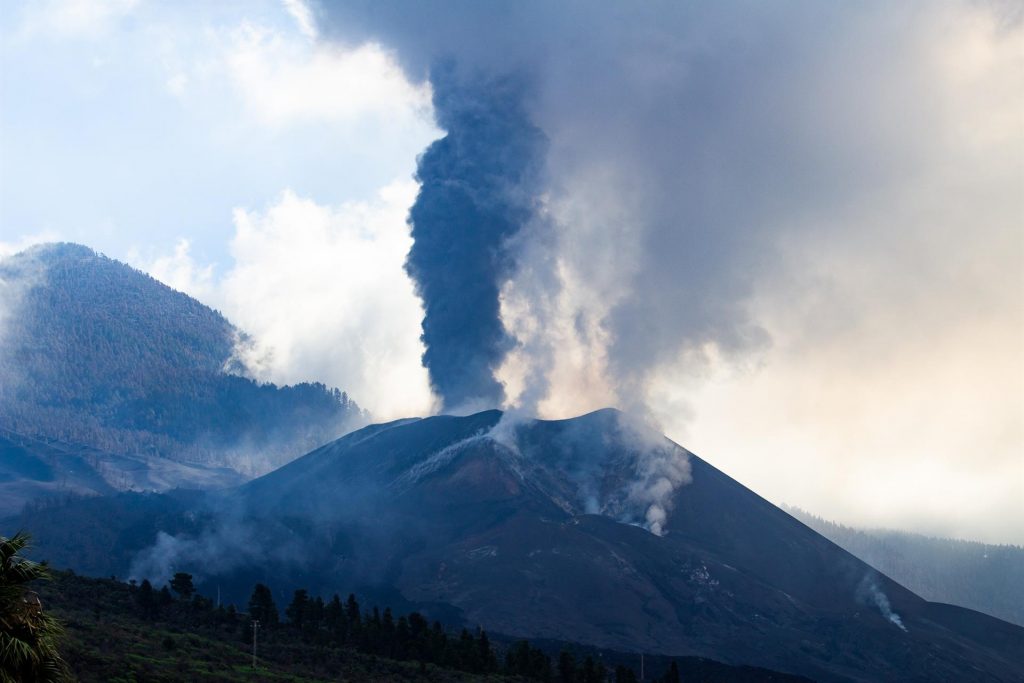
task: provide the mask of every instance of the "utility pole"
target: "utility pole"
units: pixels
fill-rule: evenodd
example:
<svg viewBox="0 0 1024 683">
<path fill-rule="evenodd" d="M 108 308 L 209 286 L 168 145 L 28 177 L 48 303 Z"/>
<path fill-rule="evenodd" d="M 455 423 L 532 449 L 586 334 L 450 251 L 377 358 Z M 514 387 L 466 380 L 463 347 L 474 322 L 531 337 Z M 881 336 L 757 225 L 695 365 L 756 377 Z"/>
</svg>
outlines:
<svg viewBox="0 0 1024 683">
<path fill-rule="evenodd" d="M 645 680 L 644 659 L 644 655 L 645 654 L 641 653 L 641 666 L 640 679 L 641 683 Z"/>
<path fill-rule="evenodd" d="M 253 648 L 252 655 L 252 667 L 255 671 L 257 664 L 257 635 L 260 624 L 258 620 L 253 620 L 252 626 L 253 632 L 253 642 L 252 646 Z"/>
</svg>

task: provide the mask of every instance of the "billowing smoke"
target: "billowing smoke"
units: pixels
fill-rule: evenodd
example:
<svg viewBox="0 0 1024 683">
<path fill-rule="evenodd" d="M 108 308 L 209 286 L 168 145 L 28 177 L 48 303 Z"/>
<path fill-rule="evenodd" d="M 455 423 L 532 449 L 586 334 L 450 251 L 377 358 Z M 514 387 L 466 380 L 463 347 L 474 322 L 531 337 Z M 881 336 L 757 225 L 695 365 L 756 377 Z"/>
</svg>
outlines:
<svg viewBox="0 0 1024 683">
<path fill-rule="evenodd" d="M 640 526 L 659 536 L 664 534 L 676 491 L 692 481 L 689 453 L 666 438 L 641 418 L 613 410 L 601 410 L 569 423 L 547 423 L 525 418 L 521 412 L 507 412 L 491 430 L 437 452 L 427 463 L 432 467 L 450 460 L 467 444 L 486 439 L 496 442 L 497 452 L 511 458 L 513 468 L 522 474 L 531 468 L 554 468 L 556 478 L 567 477 L 571 500 L 562 501 L 567 512 L 605 515 L 624 523 Z M 550 474 L 529 477 L 535 482 L 546 480 Z M 555 433 L 538 439 L 537 434 L 552 429 Z M 552 500 L 559 500 L 560 494 L 552 492 Z"/>
<path fill-rule="evenodd" d="M 501 406 L 505 391 L 494 375 L 513 343 L 499 316 L 499 291 L 515 271 L 516 259 L 510 247 L 519 230 L 537 216 L 546 138 L 530 121 L 525 109 L 526 83 L 514 75 L 489 78 L 462 74 L 451 64 L 439 64 L 431 72 L 437 121 L 447 134 L 429 146 L 419 160 L 417 177 L 422 186 L 409 216 L 414 242 L 405 265 L 424 303 L 423 338 L 426 349 L 423 358 L 433 386 L 449 412 Z"/>
<path fill-rule="evenodd" d="M 542 413 L 566 415 L 614 403 L 633 411 L 649 406 L 669 370 L 672 383 L 696 378 L 712 360 L 741 361 L 771 344 L 753 297 L 759 283 L 794 278 L 781 255 L 803 245 L 824 244 L 844 234 L 862 235 L 866 244 L 902 244 L 908 254 L 926 254 L 933 223 L 894 219 L 893 189 L 916 181 L 924 170 L 976 161 L 975 151 L 949 142 L 962 139 L 961 97 L 943 49 L 951 37 L 974 42 L 957 27 L 974 26 L 993 32 L 1019 24 L 1020 15 L 1001 3 L 951 3 L 947 6 L 879 3 L 718 3 L 481 2 L 411 3 L 388 0 L 319 2 L 325 38 L 357 42 L 374 40 L 393 50 L 411 78 L 434 81 L 439 120 L 450 136 L 425 155 L 420 175 L 426 186 L 413 218 L 417 244 L 410 262 L 428 309 L 425 327 L 432 377 L 449 404 L 475 396 L 494 403 L 502 393 L 488 373 L 506 356 L 498 372 L 511 404 L 536 402 Z M 535 239 L 507 242 L 535 210 L 540 196 L 552 234 L 550 248 L 535 249 Z M 468 226 L 484 231 L 479 244 L 461 243 Z M 501 283 L 502 324 L 495 318 L 494 293 Z M 474 77 L 452 82 L 453 69 L 436 70 L 440 62 Z M 963 227 L 950 226 L 944 241 L 963 239 Z M 473 278 L 475 286 L 460 293 L 453 312 L 451 295 Z M 473 271 L 485 264 L 494 268 L 494 277 Z M 551 145 L 542 159 L 541 131 Z M 934 188 L 924 185 L 921 197 L 934 197 Z M 992 178 L 1003 189 L 1009 175 Z"/>
<path fill-rule="evenodd" d="M 642 7 L 584 3 L 449 3 L 442 6 L 386 2 L 326 4 L 326 35 L 352 40 L 374 39 L 394 49 L 411 77 L 432 80 L 439 125 L 449 133 L 423 154 L 419 174 L 423 189 L 411 216 L 415 243 L 408 262 L 425 304 L 424 338 L 432 381 L 449 407 L 475 400 L 494 405 L 504 398 L 501 381 L 510 389 L 507 403 L 564 414 L 615 403 L 632 412 L 646 412 L 648 385 L 660 367 L 683 358 L 697 368 L 709 354 L 741 354 L 768 341 L 746 310 L 752 279 L 771 247 L 762 236 L 794 202 L 807 203 L 820 176 L 857 170 L 838 148 L 836 168 L 809 169 L 822 158 L 802 125 L 809 112 L 785 110 L 807 99 L 787 91 L 787 70 L 828 43 L 845 13 L 815 5 L 780 19 L 774 10 L 747 7 L 744 21 L 736 22 L 736 10 L 712 4 L 650 3 Z"/>
<path fill-rule="evenodd" d="M 501 240 L 498 277 L 484 276 L 488 303 L 498 287 L 499 314 L 457 318 L 473 326 L 466 345 L 448 329 L 440 333 L 456 366 L 431 359 L 434 382 L 450 405 L 473 395 L 493 404 L 505 394 L 505 407 L 548 417 L 565 417 L 612 404 L 656 419 L 682 438 L 697 390 L 752 368 L 781 369 L 769 399 L 750 404 L 749 417 L 777 412 L 764 431 L 782 433 L 798 414 L 850 423 L 850 393 L 832 377 L 876 375 L 866 396 L 875 393 L 879 376 L 899 376 L 937 347 L 932 339 L 952 340 L 926 367 L 977 356 L 975 343 L 961 342 L 960 330 L 984 330 L 983 341 L 1008 339 L 997 364 L 1010 376 L 1019 365 L 1019 190 L 1021 141 L 1019 80 L 1022 15 L 1014 3 L 962 0 L 945 3 L 733 3 L 544 1 L 411 3 L 394 0 L 320 0 L 317 10 L 324 40 L 374 41 L 392 50 L 411 80 L 436 80 L 441 93 L 451 88 L 435 65 L 454 64 L 460 93 L 486 115 L 488 94 L 473 92 L 509 78 L 523 87 L 501 91 L 516 118 L 548 139 L 540 171 L 495 187 L 484 174 L 457 176 L 489 198 L 499 186 L 509 207 L 533 200 L 533 217 Z M 502 125 L 473 127 L 474 155 L 499 158 L 509 141 Z M 716 419 L 709 430 L 729 435 L 740 401 L 711 402 L 700 396 L 702 413 Z M 1012 418 L 994 417 L 979 432 L 1019 435 L 1018 410 Z M 444 375 L 462 384 L 459 372 L 471 372 L 477 387 L 463 393 L 444 388 Z M 456 259 L 434 258 L 420 265 L 445 278 Z M 927 385 L 946 397 L 970 373 L 957 372 L 957 380 Z M 809 352 L 821 353 L 823 373 L 807 369 Z M 812 403 L 834 391 L 837 397 L 828 413 Z M 972 324 L 983 299 L 986 327 Z M 440 96 L 438 117 L 451 119 Z M 735 382 L 735 396 L 742 397 L 747 383 Z M 765 479 L 777 477 L 778 467 L 766 467 Z M 991 400 L 978 383 L 977 400 Z"/>
</svg>

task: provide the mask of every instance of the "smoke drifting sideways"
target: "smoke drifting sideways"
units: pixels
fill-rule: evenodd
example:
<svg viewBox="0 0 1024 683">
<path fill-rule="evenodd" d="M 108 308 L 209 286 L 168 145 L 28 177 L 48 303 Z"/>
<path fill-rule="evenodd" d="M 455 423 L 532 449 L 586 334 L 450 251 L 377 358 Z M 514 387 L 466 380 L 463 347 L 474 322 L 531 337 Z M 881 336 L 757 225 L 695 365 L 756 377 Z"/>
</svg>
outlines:
<svg viewBox="0 0 1024 683">
<path fill-rule="evenodd" d="M 469 412 L 501 405 L 505 399 L 503 387 L 493 375 L 513 343 L 500 318 L 499 291 L 516 270 L 516 259 L 511 246 L 522 227 L 536 218 L 547 140 L 530 121 L 525 109 L 526 81 L 511 74 L 493 78 L 461 73 L 452 62 L 436 64 L 430 74 L 437 122 L 448 134 L 431 144 L 418 160 L 417 180 L 422 184 L 409 216 L 414 241 L 405 265 L 424 304 L 423 339 L 426 349 L 422 359 L 447 412 Z"/>
</svg>

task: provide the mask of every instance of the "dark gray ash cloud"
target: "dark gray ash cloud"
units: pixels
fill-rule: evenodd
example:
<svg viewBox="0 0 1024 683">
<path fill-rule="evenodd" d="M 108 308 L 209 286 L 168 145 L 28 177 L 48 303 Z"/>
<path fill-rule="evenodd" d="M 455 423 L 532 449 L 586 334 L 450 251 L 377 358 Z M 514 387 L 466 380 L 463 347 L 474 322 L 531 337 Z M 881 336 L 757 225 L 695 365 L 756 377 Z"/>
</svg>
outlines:
<svg viewBox="0 0 1024 683">
<path fill-rule="evenodd" d="M 451 62 L 436 64 L 431 73 L 437 122 L 447 133 L 429 146 L 419 159 L 417 174 L 421 187 L 409 218 L 414 240 L 405 268 L 415 282 L 426 312 L 423 322 L 424 362 L 429 371 L 432 386 L 442 399 L 445 411 L 457 411 L 501 405 L 505 399 L 503 388 L 493 375 L 514 342 L 503 327 L 499 307 L 499 289 L 516 271 L 516 255 L 510 245 L 517 234 L 536 215 L 547 139 L 530 121 L 524 106 L 526 83 L 514 75 L 491 77 L 462 73 Z"/>
<path fill-rule="evenodd" d="M 707 344 L 729 353 L 741 353 L 768 343 L 745 307 L 761 259 L 770 247 L 763 236 L 775 213 L 804 197 L 827 169 L 811 169 L 810 143 L 799 139 L 798 120 L 785 110 L 789 93 L 780 89 L 787 71 L 833 37 L 845 12 L 811 5 L 779 14 L 754 6 L 744 8 L 674 3 L 458 3 L 347 2 L 322 4 L 328 36 L 353 41 L 375 39 L 392 48 L 411 76 L 432 80 L 439 124 L 449 135 L 424 153 L 419 173 L 424 188 L 411 216 L 416 243 L 408 263 L 425 303 L 424 338 L 432 381 L 448 407 L 473 399 L 497 404 L 505 397 L 492 374 L 513 344 L 499 317 L 497 297 L 503 282 L 516 279 L 508 293 L 532 319 L 533 336 L 513 330 L 527 365 L 523 399 L 534 406 L 545 398 L 556 355 L 568 345 L 543 339 L 560 317 L 574 320 L 573 345 L 598 345 L 617 402 L 628 410 L 643 410 L 645 385 L 654 369 L 688 351 L 698 363 Z M 584 283 L 593 298 L 568 311 L 553 302 L 568 275 Z M 532 217 L 542 196 L 545 214 L 539 222 L 557 233 L 510 241 Z M 454 72 L 487 75 L 453 83 Z M 550 155 L 544 156 L 543 136 L 550 138 Z"/>
</svg>

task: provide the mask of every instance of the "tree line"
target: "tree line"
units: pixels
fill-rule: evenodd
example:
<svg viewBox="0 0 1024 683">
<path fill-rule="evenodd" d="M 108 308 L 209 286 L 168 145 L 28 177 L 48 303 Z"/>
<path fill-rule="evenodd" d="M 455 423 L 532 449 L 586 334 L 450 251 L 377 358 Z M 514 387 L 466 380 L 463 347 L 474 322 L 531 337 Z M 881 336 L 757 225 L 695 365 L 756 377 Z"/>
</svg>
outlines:
<svg viewBox="0 0 1024 683">
<path fill-rule="evenodd" d="M 364 608 L 353 593 L 343 600 L 337 593 L 327 600 L 302 588 L 294 590 L 291 601 L 281 613 L 269 587 L 261 583 L 255 585 L 244 614 L 231 605 L 223 607 L 196 592 L 191 574 L 179 571 L 159 591 L 146 579 L 134 589 L 139 616 L 155 621 L 168 611 L 187 605 L 194 619 L 233 624 L 242 640 L 249 642 L 256 622 L 260 639 L 272 638 L 279 634 L 298 638 L 307 645 L 322 648 L 351 648 L 361 653 L 401 661 L 411 661 L 474 674 L 499 674 L 548 683 L 639 683 L 637 673 L 630 667 L 619 665 L 611 669 L 590 655 L 580 658 L 564 648 L 554 661 L 547 653 L 524 640 L 516 641 L 499 651 L 483 628 L 449 630 L 438 620 L 431 621 L 418 611 L 397 615 L 389 608 Z M 656 683 L 676 683 L 681 680 L 677 664 L 673 661 L 661 676 L 645 679 Z"/>
</svg>

